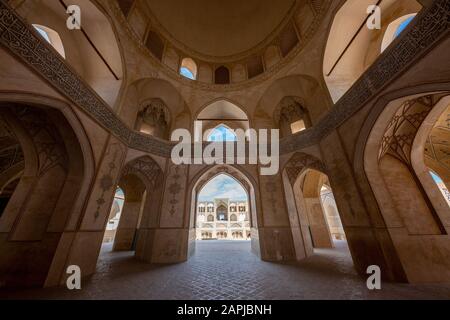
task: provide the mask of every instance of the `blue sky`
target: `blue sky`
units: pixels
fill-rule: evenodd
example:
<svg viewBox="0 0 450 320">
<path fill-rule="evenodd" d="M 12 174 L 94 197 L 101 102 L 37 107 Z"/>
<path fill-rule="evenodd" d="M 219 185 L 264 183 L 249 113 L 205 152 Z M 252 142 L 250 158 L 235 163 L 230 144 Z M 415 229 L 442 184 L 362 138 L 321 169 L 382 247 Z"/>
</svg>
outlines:
<svg viewBox="0 0 450 320">
<path fill-rule="evenodd" d="M 208 141 L 237 141 L 237 139 L 236 135 L 223 125 L 221 125 L 213 129 L 208 138 Z"/>
<path fill-rule="evenodd" d="M 401 23 L 397 30 L 396 29 L 395 37 L 398 37 L 406 28 L 409 24 L 415 17 L 416 16 L 411 16 Z"/>
<path fill-rule="evenodd" d="M 442 183 L 443 183 L 443 180 L 433 172 L 430 171 L 430 173 L 432 177 L 437 184 Z"/>
<path fill-rule="evenodd" d="M 222 174 L 212 179 L 200 192 L 199 195 L 199 201 L 212 201 L 216 198 L 228 198 L 232 200 L 243 201 L 247 200 L 247 195 L 245 191 L 241 185 L 235 180 L 227 175 Z"/>
<path fill-rule="evenodd" d="M 181 75 L 192 80 L 195 80 L 195 78 L 191 71 L 188 69 L 184 67 L 181 67 L 180 72 Z"/>
</svg>

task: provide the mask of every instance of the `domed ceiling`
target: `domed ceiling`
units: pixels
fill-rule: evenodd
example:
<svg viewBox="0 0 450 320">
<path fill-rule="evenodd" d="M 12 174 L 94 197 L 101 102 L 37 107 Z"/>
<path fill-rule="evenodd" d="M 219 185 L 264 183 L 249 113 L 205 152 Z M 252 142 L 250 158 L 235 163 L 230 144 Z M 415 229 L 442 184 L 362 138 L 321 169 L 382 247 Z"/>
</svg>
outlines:
<svg viewBox="0 0 450 320">
<path fill-rule="evenodd" d="M 287 20 L 295 6 L 297 0 L 177 0 L 144 0 L 153 17 L 171 40 L 190 51 L 204 56 L 219 57 L 227 57 L 242 54 L 259 45 L 272 39 Z"/>
</svg>

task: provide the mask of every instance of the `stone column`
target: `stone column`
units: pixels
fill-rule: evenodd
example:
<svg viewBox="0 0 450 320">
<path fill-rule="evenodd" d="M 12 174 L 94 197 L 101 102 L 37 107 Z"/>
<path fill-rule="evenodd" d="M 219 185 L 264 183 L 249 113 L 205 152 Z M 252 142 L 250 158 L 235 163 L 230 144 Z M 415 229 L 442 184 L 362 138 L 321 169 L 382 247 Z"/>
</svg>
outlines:
<svg viewBox="0 0 450 320">
<path fill-rule="evenodd" d="M 62 235 L 46 281 L 46 286 L 53 286 L 64 284 L 68 276 L 65 271 L 68 266 L 73 265 L 79 266 L 83 277 L 91 275 L 95 272 L 97 261 L 100 251 L 106 226 L 109 216 L 122 166 L 126 155 L 127 149 L 119 140 L 111 136 L 104 149 L 95 180 L 90 192 L 86 207 L 81 217 L 75 216 L 69 221 L 65 231 Z"/>
<path fill-rule="evenodd" d="M 305 198 L 306 211 L 307 211 L 313 242 L 315 248 L 333 248 L 333 243 L 330 234 L 330 232 L 322 206 L 319 198 Z"/>
<path fill-rule="evenodd" d="M 258 226 L 259 239 L 261 258 L 266 261 L 288 261 L 297 260 L 296 253 L 296 247 L 294 243 L 288 211 L 284 199 L 284 192 L 281 174 L 271 176 L 259 176 L 259 189 L 261 202 L 262 216 L 262 220 L 258 219 Z"/>
<path fill-rule="evenodd" d="M 153 215 L 146 211 L 144 214 L 147 218 L 139 230 L 138 241 L 136 251 L 137 257 L 145 261 L 152 263 L 175 263 L 186 261 L 188 257 L 188 248 L 190 242 L 195 242 L 195 229 L 190 230 L 187 208 L 186 209 L 188 169 L 187 165 L 174 165 L 169 158 L 166 165 L 166 173 L 160 184 L 161 190 L 155 193 L 153 203 L 158 204 L 158 208 L 153 208 Z M 192 246 L 192 250 L 196 249 Z"/>
<path fill-rule="evenodd" d="M 341 136 L 335 131 L 322 140 L 321 145 L 322 154 L 338 209 L 356 270 L 362 275 L 366 276 L 367 266 L 376 265 L 380 267 L 384 278 L 400 281 L 405 281 L 405 276 L 391 238 L 384 222 L 380 214 L 377 210 L 377 205 L 369 197 L 371 193 L 370 189 L 362 189 L 359 184 L 361 180 L 357 180 L 348 156 L 343 146 Z"/>
<path fill-rule="evenodd" d="M 113 251 L 129 251 L 133 250 L 133 244 L 136 233 L 137 225 L 142 206 L 142 201 L 127 201 L 126 199 L 124 205 L 115 237 Z"/>
</svg>

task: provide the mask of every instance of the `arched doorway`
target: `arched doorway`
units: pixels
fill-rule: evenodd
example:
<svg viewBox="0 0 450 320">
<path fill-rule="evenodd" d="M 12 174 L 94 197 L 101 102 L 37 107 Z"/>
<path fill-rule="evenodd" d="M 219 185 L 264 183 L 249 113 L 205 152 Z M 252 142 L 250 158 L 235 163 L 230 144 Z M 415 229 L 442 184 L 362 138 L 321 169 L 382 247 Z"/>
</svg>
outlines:
<svg viewBox="0 0 450 320">
<path fill-rule="evenodd" d="M 251 240 L 251 251 L 259 256 L 260 254 L 260 248 L 257 223 L 258 215 L 257 211 L 258 205 L 254 186 L 251 176 L 245 173 L 241 168 L 225 165 L 220 165 L 212 167 L 206 168 L 198 173 L 192 181 L 190 215 L 190 221 L 191 229 L 195 231 L 197 242 L 203 239 L 214 240 Z M 194 252 L 196 246 L 195 241 L 190 241 L 190 251 Z"/>
<path fill-rule="evenodd" d="M 81 125 L 68 107 L 47 99 L 52 106 L 37 105 L 32 103 L 0 103 L 1 112 L 0 117 L 1 136 L 0 159 L 0 195 L 3 205 L 0 220 L 0 232 L 2 236 L 0 240 L 0 282 L 7 286 L 43 286 L 51 279 L 58 281 L 64 265 L 55 265 L 59 253 L 65 255 L 60 246 L 68 231 L 76 229 L 76 221 L 93 177 L 93 159 L 89 143 Z M 16 102 L 22 98 L 15 96 Z"/>
<path fill-rule="evenodd" d="M 324 165 L 319 159 L 311 155 L 304 153 L 296 153 L 290 158 L 283 171 L 283 178 L 285 189 L 285 194 L 290 216 L 293 236 L 296 240 L 297 250 L 297 255 L 301 258 L 307 257 L 313 254 L 315 249 L 335 248 L 335 240 L 341 240 L 346 239 L 339 213 Z"/>
<path fill-rule="evenodd" d="M 198 194 L 198 201 L 196 217 L 197 240 L 203 240 L 203 233 L 211 234 L 213 239 L 218 239 L 235 240 L 239 238 L 235 235 L 240 234 L 246 234 L 251 232 L 251 225 L 250 216 L 248 210 L 249 206 L 248 193 L 240 183 L 233 176 L 221 173 L 212 178 L 202 186 Z M 201 209 L 206 207 L 206 213 Z M 238 239 L 243 240 L 245 238 L 241 237 Z M 243 207 L 245 210 L 238 210 Z"/>
<path fill-rule="evenodd" d="M 112 204 L 109 222 L 106 227 L 104 239 L 104 243 L 109 243 L 106 249 L 110 248 L 114 251 L 137 251 L 137 246 L 139 231 L 150 219 L 154 220 L 156 214 L 154 210 L 155 203 L 158 198 L 156 186 L 161 185 L 162 171 L 157 163 L 150 156 L 145 156 L 133 160 L 124 166 L 119 181 L 115 197 Z M 108 230 L 108 225 L 113 225 L 112 231 Z"/>
<path fill-rule="evenodd" d="M 429 171 L 438 172 L 443 183 L 449 171 L 446 167 L 446 158 L 445 151 L 448 147 L 446 142 L 449 136 L 447 122 L 450 99 L 447 93 L 435 93 L 400 98 L 391 102 L 379 113 L 367 139 L 364 157 L 364 169 L 378 204 L 388 232 L 397 251 L 406 280 L 410 282 L 422 282 L 447 281 L 450 277 L 449 269 L 450 263 L 448 256 L 449 230 L 446 222 L 450 217 L 450 209 L 444 196 Z M 440 258 L 436 259 L 434 252 L 441 252 Z"/>
</svg>

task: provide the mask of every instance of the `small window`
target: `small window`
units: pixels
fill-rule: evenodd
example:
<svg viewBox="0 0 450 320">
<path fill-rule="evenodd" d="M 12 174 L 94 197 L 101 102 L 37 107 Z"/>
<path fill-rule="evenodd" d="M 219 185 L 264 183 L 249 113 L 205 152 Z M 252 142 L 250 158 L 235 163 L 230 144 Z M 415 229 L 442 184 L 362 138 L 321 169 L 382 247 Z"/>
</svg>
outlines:
<svg viewBox="0 0 450 320">
<path fill-rule="evenodd" d="M 180 75 L 182 75 L 182 76 L 192 80 L 196 80 L 197 76 L 197 66 L 195 62 L 192 59 L 188 58 L 184 58 L 182 61 L 180 69 Z"/>
<path fill-rule="evenodd" d="M 291 124 L 291 130 L 292 134 L 294 134 L 302 131 L 306 129 L 306 127 L 304 121 L 305 120 L 299 120 Z"/>
<path fill-rule="evenodd" d="M 215 71 L 215 83 L 218 84 L 229 84 L 230 82 L 230 74 L 228 68 L 227 68 L 224 66 L 219 66 Z"/>
<path fill-rule="evenodd" d="M 65 52 L 62 41 L 58 33 L 55 31 L 47 27 L 41 25 L 33 24 L 33 26 L 40 36 L 48 42 L 64 59 L 65 57 Z"/>
</svg>

